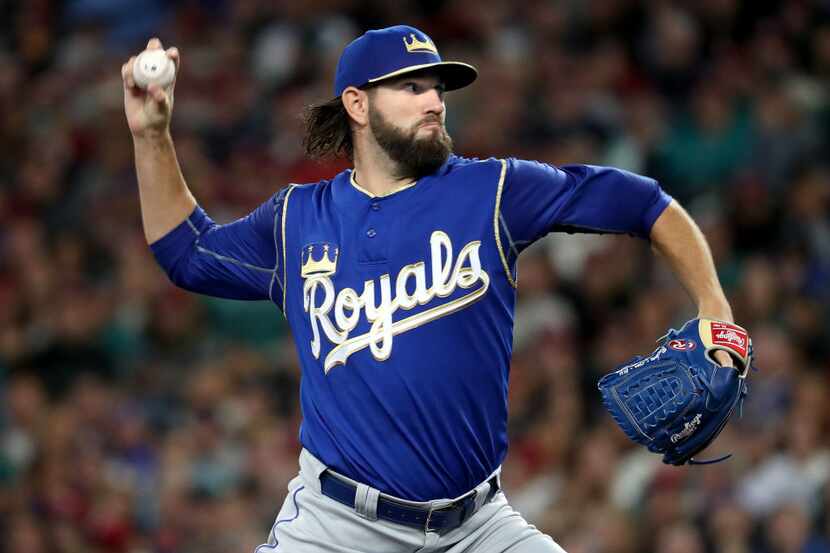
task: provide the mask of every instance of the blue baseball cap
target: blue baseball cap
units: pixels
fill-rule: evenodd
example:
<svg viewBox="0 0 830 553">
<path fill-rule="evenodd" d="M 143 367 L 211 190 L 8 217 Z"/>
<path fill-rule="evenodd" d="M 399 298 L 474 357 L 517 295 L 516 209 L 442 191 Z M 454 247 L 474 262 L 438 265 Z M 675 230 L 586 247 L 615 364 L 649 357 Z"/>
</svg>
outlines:
<svg viewBox="0 0 830 553">
<path fill-rule="evenodd" d="M 455 90 L 471 84 L 477 77 L 478 72 L 472 65 L 455 61 L 443 61 L 430 37 L 414 27 L 401 25 L 368 31 L 346 46 L 339 60 L 336 72 L 334 91 L 336 98 L 349 86 L 359 87 L 411 72 L 432 68 L 442 79 L 447 90 Z"/>
</svg>

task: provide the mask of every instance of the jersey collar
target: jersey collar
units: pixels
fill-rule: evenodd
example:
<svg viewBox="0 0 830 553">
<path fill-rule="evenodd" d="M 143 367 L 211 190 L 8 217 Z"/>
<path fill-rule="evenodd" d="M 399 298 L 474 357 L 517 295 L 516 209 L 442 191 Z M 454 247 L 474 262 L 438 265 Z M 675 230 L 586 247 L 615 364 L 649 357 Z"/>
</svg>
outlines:
<svg viewBox="0 0 830 553">
<path fill-rule="evenodd" d="M 415 186 L 420 181 L 413 181 L 413 182 L 399 187 L 380 195 L 376 195 L 360 186 L 355 179 L 356 171 L 351 169 L 349 180 L 350 185 L 371 199 L 388 197 L 407 189 Z"/>
<path fill-rule="evenodd" d="M 333 181 L 333 193 L 336 203 L 347 209 L 365 205 L 379 200 L 388 201 L 409 195 L 410 191 L 421 188 L 420 184 L 425 184 L 433 179 L 442 177 L 448 173 L 457 158 L 455 155 L 450 155 L 447 161 L 434 173 L 411 183 L 393 190 L 381 196 L 377 196 L 360 186 L 354 179 L 355 172 L 352 168 L 342 172 Z"/>
</svg>

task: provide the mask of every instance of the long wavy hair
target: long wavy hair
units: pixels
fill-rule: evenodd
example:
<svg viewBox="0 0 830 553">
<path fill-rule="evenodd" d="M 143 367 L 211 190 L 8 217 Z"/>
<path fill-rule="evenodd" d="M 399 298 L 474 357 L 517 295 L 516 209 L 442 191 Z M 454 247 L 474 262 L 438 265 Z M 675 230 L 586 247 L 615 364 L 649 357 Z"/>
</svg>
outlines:
<svg viewBox="0 0 830 553">
<path fill-rule="evenodd" d="M 312 105 L 305 108 L 303 115 L 305 130 L 303 145 L 306 154 L 312 159 L 323 159 L 337 157 L 343 157 L 353 160 L 353 142 L 349 116 L 339 96 L 324 103 Z"/>
</svg>

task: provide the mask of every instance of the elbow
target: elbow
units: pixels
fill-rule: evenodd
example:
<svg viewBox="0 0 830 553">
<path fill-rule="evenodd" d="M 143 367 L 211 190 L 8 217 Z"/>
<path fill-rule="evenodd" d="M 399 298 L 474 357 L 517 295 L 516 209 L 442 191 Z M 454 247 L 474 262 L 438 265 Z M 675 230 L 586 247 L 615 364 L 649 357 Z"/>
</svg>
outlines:
<svg viewBox="0 0 830 553">
<path fill-rule="evenodd" d="M 187 290 L 191 290 L 190 277 L 186 269 L 182 268 L 178 263 L 170 267 L 163 267 L 164 270 L 170 282 L 180 288 Z"/>
<path fill-rule="evenodd" d="M 684 210 L 676 200 L 672 199 L 651 217 L 647 216 L 646 225 L 650 224 L 650 228 L 646 227 L 648 230 L 647 237 L 654 243 L 660 243 L 666 236 L 671 234 L 671 229 L 683 224 L 684 222 L 688 224 L 691 220 Z"/>
<path fill-rule="evenodd" d="M 175 257 L 163 256 L 154 251 L 157 262 L 159 266 L 167 276 L 171 283 L 180 288 L 191 291 L 197 286 L 197 276 L 194 272 L 193 265 L 190 261 L 192 252 L 190 249 Z"/>
<path fill-rule="evenodd" d="M 172 267 L 166 270 L 169 280 L 176 286 L 187 291 L 199 293 L 202 288 L 202 282 L 198 271 L 193 263 L 189 263 L 186 258 L 190 256 L 182 256 L 186 259 L 181 259 Z"/>
</svg>

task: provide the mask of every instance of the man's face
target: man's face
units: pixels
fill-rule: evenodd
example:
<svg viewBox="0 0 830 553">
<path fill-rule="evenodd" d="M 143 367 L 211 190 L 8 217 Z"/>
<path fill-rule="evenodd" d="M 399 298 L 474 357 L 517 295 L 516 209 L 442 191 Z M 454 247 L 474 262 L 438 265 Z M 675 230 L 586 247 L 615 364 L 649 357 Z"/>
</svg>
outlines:
<svg viewBox="0 0 830 553">
<path fill-rule="evenodd" d="M 397 177 L 416 179 L 434 172 L 445 162 L 452 150 L 452 141 L 444 128 L 445 110 L 443 99 L 443 84 L 435 75 L 408 76 L 384 82 L 373 89 L 369 105 L 369 129 L 379 145 L 398 166 Z"/>
</svg>

